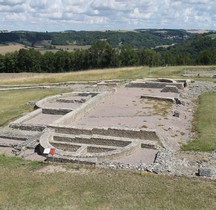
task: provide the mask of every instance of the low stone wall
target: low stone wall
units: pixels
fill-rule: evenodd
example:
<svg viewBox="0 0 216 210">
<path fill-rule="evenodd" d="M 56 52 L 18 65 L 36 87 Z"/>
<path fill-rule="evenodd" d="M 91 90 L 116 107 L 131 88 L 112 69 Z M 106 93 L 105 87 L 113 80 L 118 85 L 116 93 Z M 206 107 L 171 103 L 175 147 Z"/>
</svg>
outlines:
<svg viewBox="0 0 216 210">
<path fill-rule="evenodd" d="M 22 117 L 9 124 L 9 127 L 16 129 L 25 130 L 35 131 L 39 131 L 40 132 L 44 130 L 46 126 L 45 125 L 35 124 L 33 125 L 29 124 L 25 124 L 25 122 L 29 120 L 42 113 L 42 109 L 38 109 L 34 111 L 30 113 L 29 113 Z"/>
<path fill-rule="evenodd" d="M 87 144 L 102 145 L 111 146 L 120 147 L 124 147 L 130 144 L 132 142 L 130 141 L 125 141 L 118 139 L 119 140 L 114 140 L 107 137 L 102 136 L 100 137 L 96 137 L 88 136 L 84 137 L 78 136 L 71 137 L 61 136 L 55 136 L 54 134 L 53 139 L 54 141 L 58 141 L 61 142 L 61 141 L 74 143 L 81 144 Z"/>
<path fill-rule="evenodd" d="M 36 103 L 35 107 L 38 108 L 45 108 L 44 105 L 46 103 L 50 101 L 55 100 L 61 96 L 63 95 L 61 94 L 58 95 L 50 96 L 43 99 L 37 102 Z"/>
<path fill-rule="evenodd" d="M 54 128 L 56 133 L 70 134 L 77 135 L 95 135 L 93 134 L 99 135 L 110 136 L 127 138 L 136 139 L 142 139 L 159 141 L 159 138 L 155 130 L 151 130 L 145 129 L 147 130 L 140 129 L 142 130 L 136 129 L 116 128 L 87 128 L 66 127 L 60 126 L 58 127 L 52 126 L 50 127 Z"/>
<path fill-rule="evenodd" d="M 59 115 L 64 115 L 72 111 L 73 110 L 65 109 L 49 109 L 45 108 L 47 109 L 42 109 L 42 113 L 44 114 Z"/>
<path fill-rule="evenodd" d="M 188 79 L 176 79 L 176 82 L 181 82 L 185 85 L 183 86 L 186 87 L 191 83 L 192 83 L 192 80 Z"/>
<path fill-rule="evenodd" d="M 28 120 L 31 119 L 36 116 L 42 113 L 42 109 L 38 109 L 34 111 L 27 114 L 11 123 L 10 122 L 10 127 L 11 127 L 15 124 L 22 124 Z"/>
<path fill-rule="evenodd" d="M 76 153 L 68 151 L 64 151 L 60 149 L 56 148 L 55 153 L 56 156 L 61 157 L 61 159 L 82 159 L 86 161 L 88 161 L 93 158 L 97 158 L 95 160 L 97 163 L 97 159 L 104 160 L 108 158 L 113 158 L 120 157 L 133 153 L 136 149 L 140 148 L 141 144 L 136 142 L 132 142 L 132 143 L 125 147 L 121 147 L 101 146 L 96 145 L 94 146 L 92 145 L 92 147 L 104 148 L 113 149 L 108 151 L 99 153 L 85 153 L 86 151 L 86 146 L 88 147 L 89 146 L 91 147 L 91 145 L 80 145 L 77 146 L 82 146 Z M 52 145 L 53 135 L 53 131 L 49 129 L 46 129 L 46 130 L 40 138 L 41 153 L 42 152 L 43 153 L 44 148 L 50 148 L 55 147 Z M 82 151 L 82 147 L 83 147 L 85 152 L 83 153 L 79 153 Z"/>
<path fill-rule="evenodd" d="M 60 126 L 65 125 L 65 126 L 69 124 L 75 120 L 79 119 L 85 115 L 88 112 L 108 97 L 111 93 L 110 92 L 107 92 L 99 94 L 98 95 L 88 100 L 87 102 L 83 104 L 78 108 L 72 112 L 69 113 L 64 116 L 58 120 L 53 123 L 52 125 L 55 126 L 62 125 Z"/>
<path fill-rule="evenodd" d="M 179 89 L 183 89 L 184 87 L 183 83 L 173 83 L 157 82 L 149 82 L 145 81 L 147 82 L 133 82 L 129 83 L 126 87 L 130 87 L 143 88 L 152 88 L 161 89 L 165 87 L 167 85 L 173 84 L 172 85 L 177 87 Z"/>
<path fill-rule="evenodd" d="M 89 165 L 95 166 L 97 162 L 97 158 L 87 158 L 89 159 L 83 158 L 76 158 L 72 157 L 64 158 L 63 156 L 55 155 L 54 158 L 54 162 L 67 163 L 75 163 Z M 51 161 L 53 161 L 53 157 L 50 155 L 47 156 L 47 161 L 53 162 Z"/>
<path fill-rule="evenodd" d="M 16 140 L 25 142 L 28 138 L 29 137 L 23 137 L 15 136 L 8 134 L 0 134 L 0 138 L 2 138 L 10 140 Z"/>
<path fill-rule="evenodd" d="M 168 83 L 176 83 L 176 80 L 168 78 L 159 78 L 155 80 L 158 82 L 162 82 L 165 83 L 163 82 Z"/>
<path fill-rule="evenodd" d="M 82 99 L 69 99 L 59 98 L 61 99 L 57 99 L 56 102 L 61 103 L 72 103 L 81 104 L 86 102 L 86 99 L 80 98 Z"/>
<path fill-rule="evenodd" d="M 140 148 L 140 144 L 138 143 L 134 143 L 130 144 L 130 145 L 126 147 L 121 149 L 122 150 L 117 150 L 113 152 L 113 151 L 100 154 L 101 155 L 97 157 L 97 162 L 101 162 L 107 160 L 115 160 L 113 159 L 124 157 L 132 154 L 137 150 Z"/>
<path fill-rule="evenodd" d="M 65 93 L 52 96 L 47 97 L 41 100 L 36 103 L 36 107 L 43 108 L 49 108 L 43 105 L 51 101 L 55 101 L 65 103 L 72 103 L 76 101 L 72 99 L 68 99 L 65 97 L 70 96 L 78 96 L 82 97 L 91 96 L 93 97 L 97 95 L 99 93 L 91 92 L 84 93 L 80 92 L 68 92 L 70 93 Z M 85 101 L 81 101 L 79 102 L 83 102 Z M 60 107 L 59 109 L 61 109 Z"/>
<path fill-rule="evenodd" d="M 171 97 L 166 97 L 158 96 L 144 95 L 143 95 L 139 98 L 144 99 L 152 99 L 165 101 L 169 101 L 173 103 L 177 102 L 176 101 L 175 98 Z"/>
<path fill-rule="evenodd" d="M 172 85 L 167 85 L 160 91 L 163 92 L 168 92 L 175 93 L 179 93 L 179 91 L 177 87 Z"/>
<path fill-rule="evenodd" d="M 27 124 L 29 125 L 25 124 L 11 124 L 10 127 L 16 129 L 24 130 L 29 131 L 36 131 L 41 132 L 47 127 L 43 125 L 39 125 L 33 124 L 35 125 Z"/>
<path fill-rule="evenodd" d="M 60 149 L 64 151 L 76 152 L 80 147 L 81 149 L 81 146 L 77 145 L 70 144 L 66 144 L 57 142 L 51 142 L 51 145 L 56 148 Z"/>
<path fill-rule="evenodd" d="M 90 153 L 99 153 L 112 151 L 115 149 L 108 148 L 98 147 L 88 146 L 87 148 L 87 152 Z"/>
<path fill-rule="evenodd" d="M 152 149 L 158 149 L 158 145 L 154 143 L 149 141 L 146 141 L 141 143 L 141 148 Z"/>
</svg>

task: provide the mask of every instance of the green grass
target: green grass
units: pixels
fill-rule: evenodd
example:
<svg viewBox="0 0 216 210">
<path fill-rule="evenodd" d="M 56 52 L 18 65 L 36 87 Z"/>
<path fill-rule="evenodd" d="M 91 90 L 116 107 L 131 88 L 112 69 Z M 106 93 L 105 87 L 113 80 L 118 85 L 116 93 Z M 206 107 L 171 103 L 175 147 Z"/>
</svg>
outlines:
<svg viewBox="0 0 216 210">
<path fill-rule="evenodd" d="M 147 77 L 151 78 L 152 77 L 162 77 L 177 78 L 181 78 L 183 73 L 191 69 L 194 70 L 194 68 L 198 69 L 204 69 L 208 70 L 214 68 L 211 66 L 195 66 L 197 67 L 191 66 L 170 66 L 168 67 L 131 67 L 108 69 L 91 70 L 75 72 L 46 74 L 48 73 L 35 74 L 30 77 L 27 77 L 28 73 L 9 74 L 8 73 L 9 77 L 1 78 L 0 85 L 6 85 L 29 84 L 33 84 L 52 83 L 72 81 L 91 81 L 97 80 L 120 79 L 135 79 Z M 208 79 L 210 81 L 215 81 L 215 79 L 209 78 L 204 78 L 200 77 L 199 80 L 204 80 Z M 13 78 L 10 79 L 10 75 L 13 75 Z M 15 74 L 19 78 L 14 77 Z"/>
<path fill-rule="evenodd" d="M 200 96 L 199 101 L 199 105 L 194 117 L 194 123 L 193 121 L 194 131 L 197 132 L 197 138 L 190 140 L 188 144 L 187 145 L 183 145 L 183 150 L 206 151 L 215 151 L 216 149 L 216 111 L 215 113 L 216 107 L 216 93 L 212 92 L 208 93 L 206 93 Z"/>
<path fill-rule="evenodd" d="M 185 209 L 216 209 L 216 182 L 197 178 L 195 179 L 180 177 L 168 177 L 143 173 L 141 176 L 139 172 L 131 171 L 127 171 L 87 168 L 81 167 L 79 170 L 75 169 L 67 169 L 67 172 L 58 172 L 50 174 L 46 173 L 39 173 L 37 169 L 43 167 L 39 164 L 37 168 L 33 169 L 31 163 L 20 159 L 0 156 L 0 209 L 89 209 L 87 210 L 96 209 Z"/>
<path fill-rule="evenodd" d="M 41 99 L 47 96 L 53 95 L 65 92 L 69 92 L 69 90 L 63 89 L 27 89 L 25 90 L 18 90 L 0 91 L 0 99 L 1 103 L 0 104 L 0 126 L 2 126 L 13 120 L 18 117 L 22 114 L 26 112 L 32 111 L 32 107 L 26 105 L 27 102 Z"/>
</svg>

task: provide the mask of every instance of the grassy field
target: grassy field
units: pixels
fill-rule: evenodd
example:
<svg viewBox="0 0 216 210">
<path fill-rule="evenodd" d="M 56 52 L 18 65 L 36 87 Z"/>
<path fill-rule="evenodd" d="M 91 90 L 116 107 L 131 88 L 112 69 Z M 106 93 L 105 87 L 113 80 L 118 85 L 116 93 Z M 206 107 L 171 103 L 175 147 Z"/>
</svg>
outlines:
<svg viewBox="0 0 216 210">
<path fill-rule="evenodd" d="M 70 90 L 58 89 L 28 89 L 24 90 L 16 90 L 4 91 L 0 91 L 0 102 L 1 100 L 0 107 L 0 126 L 2 126 L 6 124 L 12 120 L 18 117 L 22 114 L 24 113 L 32 110 L 32 107 L 25 105 L 29 101 L 33 101 L 38 100 L 50 95 L 53 95 L 65 92 L 67 92 Z"/>
<path fill-rule="evenodd" d="M 39 173 L 42 167 L 47 167 L 35 162 L 29 162 L 19 159 L 0 156 L 0 209 L 77 209 L 153 209 L 216 209 L 216 181 L 200 179 L 193 179 L 181 177 L 168 177 L 143 173 L 141 176 L 139 172 L 131 171 L 127 171 L 87 168 L 81 166 L 79 170 L 74 168 L 73 165 L 53 166 L 54 167 L 66 167 L 66 172 L 44 173 Z"/>
<path fill-rule="evenodd" d="M 4 54 L 3 55 L 7 53 L 11 53 L 19 50 L 25 48 L 25 46 L 20 44 L 9 44 L 7 45 L 0 45 L 0 54 Z"/>
<path fill-rule="evenodd" d="M 43 41 L 41 42 L 36 43 L 34 49 L 39 51 L 43 54 L 48 51 L 51 52 L 55 53 L 60 50 L 69 51 L 67 52 L 72 52 L 78 49 L 88 49 L 92 46 L 90 45 L 83 46 L 71 44 L 67 45 L 51 45 L 49 41 Z M 27 47 L 22 44 L 14 43 L 7 43 L 9 44 L 4 44 L 0 45 L 0 54 L 6 55 L 4 54 L 8 53 L 12 53 L 21 49 L 28 49 L 33 47 Z M 52 47 L 52 49 L 48 49 L 51 47 Z"/>
<path fill-rule="evenodd" d="M 184 151 L 185 150 L 202 151 L 215 151 L 216 149 L 216 114 L 214 110 L 216 110 L 216 93 L 206 93 L 202 95 L 201 95 L 199 99 L 199 105 L 194 117 L 194 121 L 193 123 L 194 129 L 198 134 L 197 138 L 196 139 L 192 139 L 188 144 L 183 146 Z"/>
<path fill-rule="evenodd" d="M 194 68 L 198 69 L 210 70 L 215 69 L 215 67 L 207 66 L 208 67 L 200 66 L 177 66 L 173 67 L 134 67 L 116 68 L 93 70 L 74 72 L 64 73 L 42 74 L 44 73 L 38 74 L 29 73 L 7 74 L 0 74 L 0 85 L 5 85 L 26 84 L 30 84 L 53 83 L 59 82 L 76 81 L 90 81 L 98 80 L 121 79 L 134 79 L 147 77 L 151 78 L 156 77 L 182 78 L 182 74 L 190 69 L 194 70 Z M 195 79 L 204 80 L 215 81 L 215 79 L 209 78 L 204 78 L 200 77 Z"/>
</svg>

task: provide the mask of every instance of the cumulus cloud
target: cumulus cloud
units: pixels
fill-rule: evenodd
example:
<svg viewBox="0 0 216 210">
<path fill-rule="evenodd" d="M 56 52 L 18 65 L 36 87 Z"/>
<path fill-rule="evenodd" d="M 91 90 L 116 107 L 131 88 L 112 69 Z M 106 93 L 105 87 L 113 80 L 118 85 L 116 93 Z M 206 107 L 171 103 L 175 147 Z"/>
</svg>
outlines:
<svg viewBox="0 0 216 210">
<path fill-rule="evenodd" d="M 216 25 L 215 24 L 216 16 L 214 10 L 216 8 L 216 4 L 215 0 L 141 0 L 78 0 L 11 0 L 0 0 L 0 29 L 19 30 L 17 29 L 34 30 L 45 30 L 54 31 L 71 29 L 80 30 L 126 29 L 143 28 L 188 28 L 215 29 Z"/>
</svg>

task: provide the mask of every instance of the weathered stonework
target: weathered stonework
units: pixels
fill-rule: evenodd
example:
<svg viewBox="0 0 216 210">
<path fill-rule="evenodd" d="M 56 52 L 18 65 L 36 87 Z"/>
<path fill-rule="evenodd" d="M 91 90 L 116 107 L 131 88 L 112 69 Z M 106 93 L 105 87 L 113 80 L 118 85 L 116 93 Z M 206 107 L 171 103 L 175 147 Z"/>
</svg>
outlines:
<svg viewBox="0 0 216 210">
<path fill-rule="evenodd" d="M 26 148 L 35 149 L 36 145 L 40 142 L 40 154 L 43 154 L 44 148 L 55 148 L 55 153 L 54 157 L 55 161 L 66 162 L 79 162 L 104 166 L 108 167 L 141 170 L 157 173 L 192 176 L 216 177 L 214 168 L 216 157 L 214 153 L 202 154 L 182 152 L 179 152 L 175 140 L 177 138 L 185 140 L 190 138 L 190 127 L 182 131 L 184 124 L 188 123 L 188 115 L 192 115 L 193 111 L 189 105 L 191 103 L 189 99 L 213 88 L 213 84 L 201 85 L 195 82 L 191 85 L 189 80 L 175 80 L 167 78 L 159 78 L 133 81 L 124 87 L 118 87 L 118 81 L 95 82 L 89 83 L 81 83 L 87 90 L 82 92 L 75 92 L 48 97 L 36 103 L 37 110 L 30 113 L 11 123 L 9 127 L 0 133 L 0 147 L 10 148 L 11 147 L 17 151 L 20 156 L 25 156 L 25 152 Z M 164 100 L 172 101 L 171 108 L 161 115 L 155 111 L 163 110 L 162 103 Z M 145 164 L 146 153 L 151 151 L 152 157 L 149 164 Z M 200 160 L 189 158 L 190 154 L 195 157 L 200 156 Z M 74 85 L 77 86 L 79 83 L 68 83 L 64 86 Z M 52 155 L 44 157 L 48 160 L 52 160 Z M 145 99 L 149 99 L 156 100 L 152 103 Z M 129 161 L 136 161 L 133 164 Z M 115 89 L 111 88 L 115 85 Z M 152 108 L 155 104 L 156 108 Z M 15 135 L 8 135 L 12 133 Z M 31 88 L 27 86 L 25 88 Z"/>
</svg>

